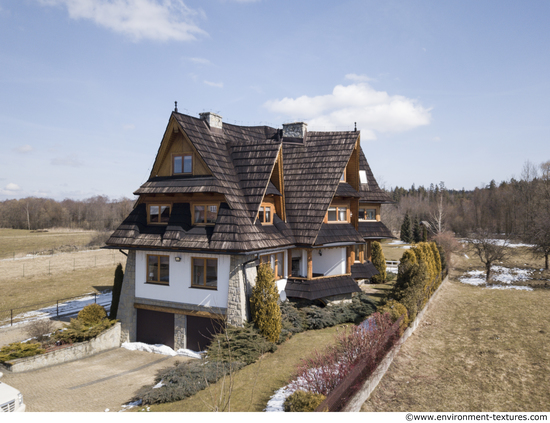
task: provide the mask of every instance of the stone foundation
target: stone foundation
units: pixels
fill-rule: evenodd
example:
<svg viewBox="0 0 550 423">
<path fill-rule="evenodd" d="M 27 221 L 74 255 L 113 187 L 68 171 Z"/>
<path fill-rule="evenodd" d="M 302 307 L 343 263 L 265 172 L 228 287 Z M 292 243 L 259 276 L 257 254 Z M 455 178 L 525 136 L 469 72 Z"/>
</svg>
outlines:
<svg viewBox="0 0 550 423">
<path fill-rule="evenodd" d="M 119 305 L 117 314 L 117 318 L 121 323 L 121 342 L 135 342 L 136 338 L 137 310 L 134 308 L 135 292 L 135 269 L 136 255 L 135 251 L 129 251 L 127 258 Z"/>
</svg>

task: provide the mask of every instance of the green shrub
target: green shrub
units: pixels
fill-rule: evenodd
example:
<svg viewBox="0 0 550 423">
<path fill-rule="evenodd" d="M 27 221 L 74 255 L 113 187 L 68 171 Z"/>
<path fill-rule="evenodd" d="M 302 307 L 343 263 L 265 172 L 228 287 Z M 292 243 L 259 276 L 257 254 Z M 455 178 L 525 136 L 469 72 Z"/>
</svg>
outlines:
<svg viewBox="0 0 550 423">
<path fill-rule="evenodd" d="M 174 367 L 162 369 L 158 371 L 153 385 L 144 386 L 136 392 L 132 401 L 142 400 L 144 405 L 156 404 L 177 401 L 184 399 L 191 396 L 204 389 L 230 372 L 235 372 L 244 367 L 244 363 L 236 362 L 230 363 L 219 362 L 213 361 L 205 362 L 201 360 L 181 363 L 177 363 Z M 152 387 L 160 383 L 164 385 L 156 388 Z"/>
<path fill-rule="evenodd" d="M 4 362 L 20 358 L 34 356 L 39 354 L 43 354 L 45 351 L 39 343 L 32 343 L 12 343 L 1 348 L 0 351 L 0 362 Z"/>
<path fill-rule="evenodd" d="M 55 339 L 64 343 L 71 343 L 84 342 L 97 336 L 107 329 L 113 326 L 117 322 L 113 320 L 104 319 L 98 323 L 90 325 L 84 324 L 81 319 L 71 319 L 70 324 L 65 326 L 64 330 L 57 332 L 54 336 Z"/>
<path fill-rule="evenodd" d="M 252 289 L 252 295 L 250 301 L 253 320 L 263 336 L 272 342 L 278 342 L 282 327 L 281 311 L 278 304 L 279 294 L 275 283 L 275 279 L 270 265 L 266 263 L 261 263 L 258 269 L 255 286 Z"/>
<path fill-rule="evenodd" d="M 384 283 L 386 279 L 386 270 L 385 257 L 380 243 L 376 241 L 372 243 L 372 263 L 377 270 L 378 270 L 379 274 L 372 277 L 371 280 L 372 283 L 379 284 Z"/>
<path fill-rule="evenodd" d="M 93 303 L 95 304 L 90 304 L 84 307 L 78 314 L 78 319 L 82 324 L 86 325 L 90 325 L 99 323 L 108 316 L 107 315 L 105 309 L 101 305 Z"/>
<path fill-rule="evenodd" d="M 244 328 L 227 326 L 226 331 L 218 334 L 214 336 L 207 350 L 207 356 L 210 360 L 228 362 L 242 362 L 248 365 L 257 361 L 262 354 L 269 352 L 274 352 L 277 348 L 276 344 L 266 340 L 249 322 Z"/>
<path fill-rule="evenodd" d="M 283 329 L 285 329 L 293 334 L 302 332 L 307 329 L 306 316 L 304 312 L 296 307 L 294 304 L 289 301 L 284 301 L 280 306 L 282 317 L 282 321 Z"/>
<path fill-rule="evenodd" d="M 285 400 L 284 407 L 284 412 L 311 412 L 315 411 L 320 404 L 324 401 L 326 397 L 322 394 L 318 394 L 308 391 L 297 390 L 292 394 Z"/>
<path fill-rule="evenodd" d="M 403 319 L 400 325 L 400 334 L 401 336 L 410 323 L 408 315 L 408 311 L 406 307 L 402 304 L 394 300 L 390 300 L 384 305 L 378 308 L 377 310 L 380 314 L 389 313 L 394 323 L 403 315 Z"/>
</svg>

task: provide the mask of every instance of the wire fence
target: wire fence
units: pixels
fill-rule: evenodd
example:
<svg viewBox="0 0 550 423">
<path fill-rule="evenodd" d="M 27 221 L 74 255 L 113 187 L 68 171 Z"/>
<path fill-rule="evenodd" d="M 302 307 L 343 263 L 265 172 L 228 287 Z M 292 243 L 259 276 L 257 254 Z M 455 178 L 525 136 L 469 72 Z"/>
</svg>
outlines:
<svg viewBox="0 0 550 423">
<path fill-rule="evenodd" d="M 78 270 L 113 266 L 120 262 L 124 267 L 126 260 L 126 256 L 117 250 L 84 250 L 78 252 L 44 255 L 39 255 L 27 256 L 23 258 L 17 258 L 10 260 L 0 260 L 0 280 L 6 280 L 38 276 L 51 276 Z"/>
<path fill-rule="evenodd" d="M 89 293 L 71 297 L 63 298 L 51 301 L 33 304 L 15 308 L 0 310 L 0 327 L 8 324 L 11 326 L 22 321 L 29 321 L 35 319 L 47 317 L 57 317 L 77 314 L 83 308 L 89 304 L 96 303 L 110 309 L 112 297 L 111 291 Z"/>
</svg>

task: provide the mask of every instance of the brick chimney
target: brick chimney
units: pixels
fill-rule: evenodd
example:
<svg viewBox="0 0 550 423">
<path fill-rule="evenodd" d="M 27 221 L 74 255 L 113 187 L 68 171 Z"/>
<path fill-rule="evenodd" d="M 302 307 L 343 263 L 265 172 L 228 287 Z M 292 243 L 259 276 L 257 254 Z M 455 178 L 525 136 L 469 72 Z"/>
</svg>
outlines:
<svg viewBox="0 0 550 423">
<path fill-rule="evenodd" d="M 206 121 L 211 129 L 215 128 L 220 129 L 222 129 L 223 125 L 222 121 L 222 117 L 214 113 L 210 112 L 204 112 L 206 113 L 201 113 L 199 114 L 201 119 Z"/>
</svg>

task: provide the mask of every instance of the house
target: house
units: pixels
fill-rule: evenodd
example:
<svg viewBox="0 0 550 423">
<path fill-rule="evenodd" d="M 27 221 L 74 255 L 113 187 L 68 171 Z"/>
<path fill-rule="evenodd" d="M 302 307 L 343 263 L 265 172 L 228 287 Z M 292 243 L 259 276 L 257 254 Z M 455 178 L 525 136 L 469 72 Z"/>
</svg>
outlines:
<svg viewBox="0 0 550 423">
<path fill-rule="evenodd" d="M 129 251 L 118 314 L 122 324 L 123 340 L 165 344 L 175 348 L 199 350 L 204 347 L 221 316 L 231 325 L 241 325 L 249 319 L 249 298 L 259 263 L 266 262 L 272 266 L 282 299 L 330 302 L 349 298 L 359 290 L 358 281 L 367 280 L 378 272 L 370 261 L 371 241 L 394 237 L 380 219 L 380 205 L 391 200 L 378 186 L 360 146 L 360 132 L 309 132 L 305 123 L 284 124 L 282 130 L 265 126 L 247 127 L 227 124 L 215 113 L 202 113 L 199 118 L 178 113 L 177 109 L 171 115 L 148 180 L 134 193 L 140 196 L 133 210 L 107 242 L 108 247 Z"/>
</svg>

